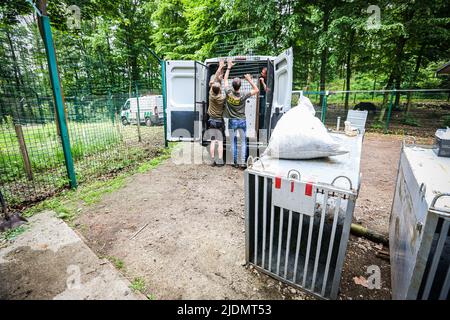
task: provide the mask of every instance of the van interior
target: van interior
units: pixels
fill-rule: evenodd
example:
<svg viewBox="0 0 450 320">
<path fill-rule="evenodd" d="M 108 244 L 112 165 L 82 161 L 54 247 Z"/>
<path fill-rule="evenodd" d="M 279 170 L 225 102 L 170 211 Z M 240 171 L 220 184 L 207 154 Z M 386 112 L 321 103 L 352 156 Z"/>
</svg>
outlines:
<svg viewBox="0 0 450 320">
<path fill-rule="evenodd" d="M 254 82 L 260 90 L 259 96 L 254 96 L 248 99 L 246 103 L 247 136 L 250 141 L 259 141 L 265 137 L 259 137 L 259 129 L 266 129 L 270 128 L 271 113 L 274 72 L 273 62 L 269 60 L 252 60 L 236 59 L 234 62 L 235 64 L 231 70 L 229 79 L 230 85 L 233 78 L 238 77 L 242 79 L 241 92 L 247 92 L 251 90 L 250 84 L 244 79 L 244 75 L 248 73 L 252 76 Z M 218 68 L 218 62 L 213 62 L 207 64 L 206 102 L 202 107 L 202 112 L 203 116 L 202 123 L 202 136 L 208 128 L 207 124 L 209 117 L 207 113 L 209 101 L 209 80 L 216 72 Z M 263 68 L 267 68 L 267 75 L 266 84 L 269 89 L 267 93 L 263 91 L 263 87 L 259 80 Z M 227 121 L 225 121 L 226 130 L 225 131 L 225 143 L 229 136 L 227 128 Z M 206 145 L 210 142 L 206 138 L 201 144 Z M 224 93 L 224 85 L 222 80 L 222 89 Z M 227 71 L 224 68 L 224 73 Z"/>
</svg>

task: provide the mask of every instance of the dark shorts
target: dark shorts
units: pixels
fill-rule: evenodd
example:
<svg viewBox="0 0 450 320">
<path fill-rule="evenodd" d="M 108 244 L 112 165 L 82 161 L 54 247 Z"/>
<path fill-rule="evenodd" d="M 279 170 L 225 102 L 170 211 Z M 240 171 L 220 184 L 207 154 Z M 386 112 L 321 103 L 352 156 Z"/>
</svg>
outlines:
<svg viewBox="0 0 450 320">
<path fill-rule="evenodd" d="M 209 139 L 214 140 L 223 141 L 224 133 L 224 124 L 223 120 L 209 119 L 208 122 L 208 130 L 207 135 L 211 138 Z"/>
</svg>

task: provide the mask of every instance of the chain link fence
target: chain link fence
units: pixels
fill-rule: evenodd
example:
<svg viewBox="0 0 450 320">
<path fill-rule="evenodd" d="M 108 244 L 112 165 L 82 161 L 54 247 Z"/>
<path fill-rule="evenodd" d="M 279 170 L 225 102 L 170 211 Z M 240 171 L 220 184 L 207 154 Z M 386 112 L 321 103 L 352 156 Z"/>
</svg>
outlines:
<svg viewBox="0 0 450 320">
<path fill-rule="evenodd" d="M 83 46 L 83 38 L 75 33 L 52 29 L 63 92 L 64 110 L 76 176 L 78 184 L 97 179 L 103 179 L 136 166 L 144 160 L 157 156 L 164 147 L 164 133 L 161 119 L 163 106 L 150 105 L 147 98 L 161 95 L 161 72 L 159 62 L 150 55 L 140 54 L 138 61 L 141 72 L 131 76 L 126 66 L 112 70 L 105 61 L 100 61 L 102 55 L 90 56 Z M 0 29 L 0 84 L 0 189 L 10 207 L 21 208 L 70 187 L 62 145 L 62 140 L 51 87 L 45 49 L 37 25 L 32 17 L 24 17 L 20 23 Z M 138 109 L 132 107 L 138 102 Z"/>
<path fill-rule="evenodd" d="M 336 128 L 338 117 L 342 128 L 349 109 L 368 110 L 368 117 L 366 127 L 368 131 L 380 132 L 425 137 L 432 137 L 437 129 L 450 126 L 450 89 L 439 89 L 429 90 L 419 89 L 417 90 L 383 90 L 351 91 L 329 91 L 325 92 L 313 91 L 293 91 L 292 106 L 296 106 L 301 94 L 307 96 L 315 106 L 317 116 L 322 119 L 328 128 Z M 321 96 L 324 97 L 321 104 Z"/>
</svg>

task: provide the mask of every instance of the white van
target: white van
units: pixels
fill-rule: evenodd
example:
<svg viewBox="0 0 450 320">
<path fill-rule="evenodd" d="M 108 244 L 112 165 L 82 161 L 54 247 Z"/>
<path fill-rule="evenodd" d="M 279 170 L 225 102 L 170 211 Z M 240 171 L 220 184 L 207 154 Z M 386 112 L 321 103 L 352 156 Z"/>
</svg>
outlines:
<svg viewBox="0 0 450 320">
<path fill-rule="evenodd" d="M 220 58 L 211 58 L 202 63 L 195 61 L 166 61 L 167 105 L 166 115 L 167 119 L 167 140 L 172 141 L 198 141 L 205 146 L 211 142 L 203 136 L 207 128 L 208 114 L 209 78 L 216 72 Z M 261 105 L 263 100 L 259 97 L 252 97 L 247 100 L 246 108 L 247 128 L 249 143 L 249 148 L 267 145 L 271 129 L 275 127 L 276 122 L 291 106 L 291 99 L 293 75 L 293 53 L 291 47 L 277 56 L 261 56 L 233 57 L 235 64 L 229 78 L 236 76 L 243 78 L 244 73 L 251 73 L 254 82 L 259 85 L 259 75 L 263 68 L 267 68 L 267 84 L 270 89 L 266 96 L 265 105 Z M 242 81 L 242 91 L 251 90 L 244 87 L 246 81 Z M 226 131 L 225 143 L 230 140 Z"/>
<path fill-rule="evenodd" d="M 146 96 L 139 97 L 140 122 L 144 123 L 148 126 L 156 125 L 162 123 L 164 118 L 163 103 L 163 99 L 162 95 L 152 95 Z M 122 109 L 121 114 L 121 120 L 123 125 L 133 124 L 137 123 L 138 103 L 138 98 L 129 98 L 125 103 Z"/>
</svg>

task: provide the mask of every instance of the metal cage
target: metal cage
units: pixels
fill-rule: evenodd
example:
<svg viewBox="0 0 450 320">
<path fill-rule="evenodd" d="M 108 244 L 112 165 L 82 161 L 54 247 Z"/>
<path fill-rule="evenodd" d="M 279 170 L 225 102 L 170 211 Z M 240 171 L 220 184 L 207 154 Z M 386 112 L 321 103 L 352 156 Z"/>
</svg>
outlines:
<svg viewBox="0 0 450 320">
<path fill-rule="evenodd" d="M 345 255 L 357 192 L 352 187 L 350 179 L 350 190 L 334 186 L 335 178 L 331 184 L 311 183 L 302 181 L 300 174 L 297 170 L 292 170 L 284 177 L 275 176 L 262 170 L 256 170 L 250 167 L 245 174 L 246 210 L 246 260 L 259 270 L 279 280 L 304 290 L 322 298 L 337 298 L 342 268 Z"/>
<path fill-rule="evenodd" d="M 448 192 L 450 188 L 450 159 L 437 156 L 429 146 L 408 145 L 404 144 L 402 150 L 399 165 L 396 189 L 392 209 L 390 225 L 390 246 L 392 287 L 393 299 L 449 300 L 450 283 L 450 236 L 449 232 L 450 220 L 450 196 Z"/>
</svg>

